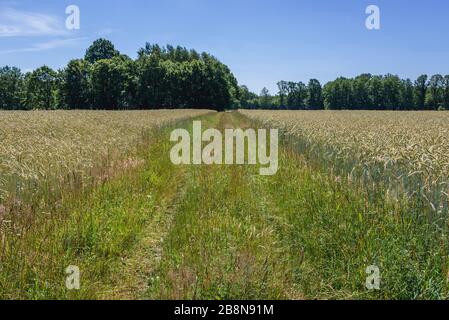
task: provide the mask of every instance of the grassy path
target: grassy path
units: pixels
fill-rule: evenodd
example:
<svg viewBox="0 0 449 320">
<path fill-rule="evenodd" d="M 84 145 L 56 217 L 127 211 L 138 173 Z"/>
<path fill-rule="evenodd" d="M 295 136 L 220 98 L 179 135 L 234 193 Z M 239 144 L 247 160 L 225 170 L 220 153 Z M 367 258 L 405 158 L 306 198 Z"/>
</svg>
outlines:
<svg viewBox="0 0 449 320">
<path fill-rule="evenodd" d="M 291 273 L 287 259 L 287 247 L 280 242 L 275 229 L 272 209 L 266 201 L 260 183 L 261 178 L 255 168 L 244 166 L 190 166 L 187 170 L 186 191 L 177 208 L 171 228 L 164 242 L 162 261 L 152 277 L 147 297 L 158 299 L 271 299 L 286 298 L 292 296 Z M 243 128 L 249 125 L 244 119 L 228 113 L 222 113 L 202 123 L 204 127 L 227 128 Z"/>
<path fill-rule="evenodd" d="M 192 122 L 188 121 L 160 130 L 141 150 L 142 163 L 123 172 L 82 197 L 75 196 L 64 204 L 58 216 L 21 239 L 14 248 L 5 248 L 15 253 L 0 265 L 0 298 L 45 299 L 270 299 L 337 298 L 447 298 L 448 249 L 445 241 L 430 232 L 428 225 L 410 223 L 394 204 L 390 205 L 380 198 L 373 201 L 361 190 L 345 184 L 325 171 L 312 165 L 288 145 L 282 145 L 279 150 L 279 172 L 273 176 L 260 176 L 257 166 L 220 165 L 174 166 L 169 157 L 172 144 L 169 140 L 170 131 L 180 127 L 191 128 Z M 201 117 L 203 128 L 255 128 L 256 125 L 237 113 L 218 113 Z M 366 268 L 373 264 L 381 269 L 382 291 L 369 291 L 365 289 Z M 64 269 L 71 264 L 81 269 L 81 290 L 73 291 L 66 290 Z"/>
</svg>

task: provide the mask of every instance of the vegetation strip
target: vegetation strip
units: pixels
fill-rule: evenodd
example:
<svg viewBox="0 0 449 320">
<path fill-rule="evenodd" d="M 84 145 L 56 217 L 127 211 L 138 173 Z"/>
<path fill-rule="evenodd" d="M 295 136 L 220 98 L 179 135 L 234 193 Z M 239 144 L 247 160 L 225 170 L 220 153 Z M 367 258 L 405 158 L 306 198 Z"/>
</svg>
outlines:
<svg viewBox="0 0 449 320">
<path fill-rule="evenodd" d="M 48 211 L 38 211 L 33 212 L 37 217 L 24 233 L 16 234 L 2 232 L 0 287 L 0 297 L 5 298 L 34 299 L 73 298 L 82 299 L 121 296 L 126 297 L 131 294 L 126 289 L 135 285 L 137 275 L 131 275 L 126 284 L 119 285 L 119 292 L 111 289 L 111 283 L 120 283 L 127 275 L 120 260 L 131 261 L 132 248 L 144 239 L 150 241 L 143 231 L 152 226 L 157 230 L 156 239 L 164 232 L 163 225 L 167 219 L 166 212 L 170 210 L 174 196 L 182 185 L 182 173 L 169 162 L 164 160 L 169 152 L 168 128 L 157 131 L 138 148 L 137 155 L 144 162 L 126 168 L 97 187 L 79 193 L 67 194 L 59 205 L 48 205 Z M 65 284 L 66 275 L 64 272 L 68 266 L 76 266 L 80 268 L 82 282 L 80 291 L 68 291 Z M 157 251 L 157 242 L 153 241 L 155 251 Z"/>
<path fill-rule="evenodd" d="M 177 208 L 172 228 L 164 242 L 163 258 L 159 267 L 152 278 L 148 294 L 149 298 L 162 299 L 274 299 L 286 298 L 291 294 L 289 265 L 285 259 L 286 247 L 281 246 L 273 226 L 267 218 L 271 215 L 270 208 L 265 206 L 262 194 L 258 187 L 256 180 L 260 179 L 257 169 L 246 166 L 224 166 L 187 166 L 189 171 L 185 196 Z M 207 123 L 203 122 L 203 127 L 227 128 L 248 126 L 248 122 L 239 117 L 227 113 L 216 116 Z"/>
<path fill-rule="evenodd" d="M 447 273 L 449 245 L 447 229 L 424 217 L 406 214 L 412 209 L 413 203 L 385 201 L 383 192 L 371 194 L 368 189 L 329 173 L 328 169 L 304 154 L 289 141 L 284 141 L 279 154 L 279 172 L 273 176 L 259 176 L 257 166 L 233 165 L 173 166 L 169 157 L 172 145 L 169 141 L 170 128 L 160 129 L 138 153 L 145 162 L 129 169 L 88 192 L 65 199 L 58 215 L 16 237 L 16 241 L 2 247 L 2 260 L 0 278 L 1 298 L 150 299 L 268 299 L 344 298 L 443 299 L 448 297 Z M 201 117 L 203 128 L 257 128 L 258 123 L 235 113 L 220 113 Z M 69 291 L 65 286 L 65 268 L 70 265 L 79 266 L 81 271 L 81 291 Z M 367 266 L 378 266 L 381 273 L 381 291 L 366 290 Z M 180 123 L 175 127 L 191 127 L 191 121 Z"/>
<path fill-rule="evenodd" d="M 326 160 L 328 153 L 315 151 L 324 149 L 324 142 L 316 139 L 320 132 L 313 122 L 309 124 L 298 121 L 301 125 L 298 130 L 309 134 L 295 136 L 295 130 L 282 124 L 292 120 L 292 114 L 286 114 L 284 120 L 275 122 L 283 115 L 272 112 L 270 116 L 262 117 L 258 120 L 268 119 L 263 125 L 274 126 L 288 129 L 287 135 L 282 137 L 283 145 L 280 149 L 280 170 L 272 179 L 268 179 L 267 193 L 277 210 L 279 221 L 283 221 L 279 233 L 292 249 L 291 261 L 295 267 L 295 283 L 306 298 L 328 298 L 443 299 L 448 297 L 448 229 L 444 211 L 434 212 L 427 202 L 421 202 L 417 196 L 401 201 L 391 199 L 383 184 L 371 179 L 369 186 L 355 182 L 349 177 L 336 175 L 350 167 L 346 162 L 343 168 L 334 168 L 343 162 Z M 381 277 L 381 290 L 366 290 L 367 269 L 373 266 L 379 268 Z M 348 152 L 356 153 L 357 149 L 349 148 Z M 305 142 L 300 140 L 305 136 L 310 139 Z M 305 118 L 314 118 L 312 113 Z M 373 169 L 365 165 L 365 170 Z M 327 141 L 333 141 L 331 135 Z M 255 114 L 245 113 L 251 117 Z"/>
</svg>

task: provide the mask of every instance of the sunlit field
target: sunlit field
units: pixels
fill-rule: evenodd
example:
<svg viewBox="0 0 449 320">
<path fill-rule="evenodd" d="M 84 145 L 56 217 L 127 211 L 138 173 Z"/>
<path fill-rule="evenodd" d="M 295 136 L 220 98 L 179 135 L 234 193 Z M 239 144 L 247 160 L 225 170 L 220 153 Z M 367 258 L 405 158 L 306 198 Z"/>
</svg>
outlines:
<svg viewBox="0 0 449 320">
<path fill-rule="evenodd" d="M 347 301 L 449 301 L 449 48 L 449 1 L 337 1 L 333 0 L 195 1 L 77 1 L 73 3 L 54 1 L 0 1 L 0 304 L 22 311 L 15 301 L 143 301 L 131 309 L 106 307 L 116 315 L 144 308 L 151 319 L 284 318 L 312 307 L 314 314 L 331 309 L 318 305 L 330 300 L 335 308 Z M 344 312 L 359 312 L 351 305 Z M 405 310 L 414 313 L 412 304 Z"/>
<path fill-rule="evenodd" d="M 4 298 L 16 298 L 63 297 L 58 289 L 46 288 L 48 279 L 52 277 L 54 267 L 57 275 L 67 267 L 60 268 L 58 259 L 64 259 L 65 254 L 73 257 L 80 248 L 70 245 L 70 237 L 66 233 L 69 225 L 92 228 L 92 221 L 85 212 L 77 214 L 75 208 L 81 208 L 79 202 L 86 202 L 107 181 L 118 179 L 128 172 L 143 167 L 147 158 L 150 141 L 159 128 L 210 112 L 206 110 L 185 110 L 130 111 L 0 111 L 0 281 L 1 285 L 0 296 Z M 112 247 L 108 240 L 123 244 L 121 240 L 134 236 L 135 229 L 126 230 L 118 221 L 119 214 L 112 220 L 102 221 L 103 226 L 109 230 L 114 226 L 117 230 L 112 239 L 91 239 L 96 246 Z M 134 222 L 131 210 L 136 201 L 120 213 L 124 220 Z M 118 206 L 115 201 L 111 206 L 118 211 Z"/>
<path fill-rule="evenodd" d="M 195 110 L 160 110 L 158 111 L 126 111 L 122 112 L 88 111 L 37 111 L 31 112 L 9 111 L 0 111 L 0 200 L 5 201 L 9 199 L 21 199 L 29 193 L 41 192 L 44 187 L 52 188 L 46 191 L 53 193 L 66 183 L 83 183 L 92 178 L 106 178 L 108 168 L 116 166 L 129 166 L 137 163 L 141 160 L 136 158 L 136 150 L 139 144 L 150 131 L 173 122 L 207 113 L 207 111 Z"/>
<path fill-rule="evenodd" d="M 448 112 L 308 111 L 244 111 L 219 113 L 205 110 L 156 111 L 78 111 L 0 112 L 1 157 L 0 252 L 0 297 L 4 299 L 444 299 L 448 297 L 449 244 L 448 215 Z M 228 128 L 280 128 L 279 169 L 273 176 L 261 176 L 257 166 L 239 165 L 174 165 L 170 159 L 170 133 L 178 127 L 192 132 L 192 120 L 202 120 L 203 130 L 214 128 L 223 132 Z M 67 267 L 75 266 L 81 271 L 80 286 L 75 290 L 66 284 Z M 368 288 L 369 270 L 378 270 L 379 288 Z"/>
<path fill-rule="evenodd" d="M 286 136 L 294 139 L 294 148 L 302 154 L 306 154 L 315 161 L 320 161 L 335 177 L 344 178 L 352 182 L 359 182 L 368 187 L 374 184 L 384 192 L 386 199 L 397 201 L 401 199 L 413 199 L 421 196 L 428 208 L 436 214 L 447 213 L 449 193 L 449 112 L 391 112 L 367 111 L 240 111 L 245 115 L 266 125 L 282 128 Z"/>
<path fill-rule="evenodd" d="M 312 176 L 309 187 L 319 182 L 322 186 L 311 187 L 308 204 L 312 217 L 301 216 L 302 208 L 298 207 L 290 214 L 293 222 L 301 224 L 301 228 L 294 230 L 293 234 L 300 247 L 314 257 L 310 273 L 318 279 L 328 279 L 328 289 L 332 298 L 337 287 L 351 291 L 358 287 L 350 270 L 364 272 L 362 265 L 373 265 L 379 268 L 382 274 L 382 288 L 378 292 L 380 298 L 447 298 L 448 251 L 449 147 L 448 141 L 449 125 L 449 112 L 312 111 L 241 111 L 241 113 L 263 126 L 280 128 L 283 133 L 284 146 L 301 157 Z M 323 204 L 319 194 L 325 185 L 332 187 Z M 342 296 L 360 297 L 356 290 L 351 293 L 347 292 Z M 285 195 L 284 202 L 296 198 L 293 193 Z M 342 192 L 341 198 L 335 197 L 336 189 Z"/>
</svg>

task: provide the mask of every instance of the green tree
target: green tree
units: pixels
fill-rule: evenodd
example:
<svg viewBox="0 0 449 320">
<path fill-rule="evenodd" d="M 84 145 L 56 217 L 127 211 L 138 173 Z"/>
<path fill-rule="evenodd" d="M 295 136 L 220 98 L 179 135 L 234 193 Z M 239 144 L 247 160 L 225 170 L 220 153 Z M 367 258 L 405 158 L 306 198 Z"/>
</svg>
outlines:
<svg viewBox="0 0 449 320">
<path fill-rule="evenodd" d="M 130 108 L 131 106 L 130 92 L 135 91 L 134 87 L 134 79 L 133 70 L 135 70 L 132 60 L 123 56 L 119 56 L 111 59 L 100 60 L 95 63 L 92 68 L 92 99 L 94 107 L 97 108 L 112 110 Z"/>
<path fill-rule="evenodd" d="M 114 44 L 108 40 L 100 38 L 95 41 L 87 50 L 85 56 L 85 60 L 92 64 L 100 60 L 105 59 L 110 59 L 121 54 L 115 49 Z"/>
<path fill-rule="evenodd" d="M 352 109 L 354 104 L 353 100 L 352 85 L 352 80 L 342 77 L 328 83 L 324 86 L 323 90 L 323 94 L 325 101 L 325 109 Z"/>
<path fill-rule="evenodd" d="M 307 90 L 307 86 L 302 82 L 294 83 L 296 82 L 290 82 L 288 83 L 289 89 L 289 94 L 287 98 L 287 104 L 290 109 L 305 109 L 306 105 L 306 101 L 308 94 Z"/>
<path fill-rule="evenodd" d="M 412 110 L 414 107 L 414 89 L 412 81 L 409 79 L 405 79 L 407 80 L 402 80 L 401 93 L 401 101 L 400 105 L 402 110 Z"/>
<path fill-rule="evenodd" d="M 148 57 L 152 56 L 156 58 L 157 59 L 161 59 L 163 58 L 164 50 L 166 49 L 161 48 L 159 45 L 155 44 L 154 45 L 147 42 L 144 47 L 139 49 L 138 52 L 138 58 L 140 59 L 144 57 Z"/>
<path fill-rule="evenodd" d="M 353 108 L 362 109 L 370 109 L 371 107 L 369 96 L 368 88 L 369 82 L 372 76 L 371 74 L 363 74 L 358 76 L 352 81 L 353 101 Z"/>
<path fill-rule="evenodd" d="M 245 109 L 251 109 L 255 107 L 254 103 L 258 97 L 257 94 L 254 93 L 249 90 L 247 86 L 243 85 L 241 86 L 240 87 L 240 97 L 241 107 Z"/>
<path fill-rule="evenodd" d="M 436 74 L 431 77 L 428 83 L 428 91 L 426 97 L 426 104 L 427 108 L 432 110 L 436 110 L 441 107 L 443 107 L 444 101 L 444 78 L 441 74 Z"/>
<path fill-rule="evenodd" d="M 22 106 L 21 98 L 23 87 L 23 76 L 19 68 L 6 66 L 0 69 L 0 109 L 20 109 Z"/>
<path fill-rule="evenodd" d="M 308 84 L 307 87 L 308 91 L 307 104 L 307 108 L 310 109 L 323 109 L 324 105 L 323 104 L 323 100 L 322 87 L 320 83 L 317 79 L 311 79 Z"/>
<path fill-rule="evenodd" d="M 219 110 L 227 108 L 237 108 L 240 104 L 240 89 L 237 81 L 227 66 L 212 56 L 206 53 L 199 54 L 193 50 L 188 50 L 179 46 L 175 48 L 173 46 L 161 47 L 147 43 L 144 48 L 139 49 L 137 63 L 139 72 L 138 91 L 139 105 L 145 108 L 158 108 L 162 107 L 177 108 L 209 108 Z"/>
<path fill-rule="evenodd" d="M 443 84 L 444 89 L 443 98 L 443 107 L 445 110 L 449 110 L 449 75 L 447 75 L 444 77 Z"/>
<path fill-rule="evenodd" d="M 57 107 L 56 102 L 57 78 L 57 72 L 56 72 L 47 66 L 42 66 L 44 67 L 39 68 L 32 72 L 27 74 L 25 79 L 26 87 L 26 93 L 25 104 L 28 109 L 54 109 Z"/>
<path fill-rule="evenodd" d="M 143 56 L 138 60 L 139 76 L 137 93 L 139 104 L 142 108 L 148 109 L 161 108 L 164 100 L 168 100 L 164 95 L 164 82 L 166 78 L 166 67 L 163 63 L 163 61 L 159 59 L 157 55 L 151 55 Z"/>
<path fill-rule="evenodd" d="M 261 92 L 260 95 L 260 107 L 264 109 L 269 109 L 273 107 L 272 102 L 272 97 L 270 94 L 269 90 L 265 87 L 264 87 Z"/>
<path fill-rule="evenodd" d="M 339 94 L 337 85 L 336 81 L 332 81 L 327 83 L 326 83 L 323 88 L 324 105 L 326 110 L 333 110 L 338 108 L 339 102 Z"/>
<path fill-rule="evenodd" d="M 380 110 L 384 109 L 384 102 L 385 100 L 383 84 L 383 77 L 381 76 L 373 76 L 368 82 L 367 86 L 368 90 L 368 94 L 370 109 L 375 109 Z"/>
<path fill-rule="evenodd" d="M 287 97 L 290 91 L 290 87 L 288 82 L 282 80 L 277 83 L 278 88 L 279 104 L 280 108 L 283 109 L 287 107 Z"/>
<path fill-rule="evenodd" d="M 88 109 L 90 106 L 90 83 L 89 79 L 90 75 L 90 66 L 88 62 L 79 58 L 78 60 L 71 60 L 63 72 L 63 79 L 61 87 L 63 104 L 66 107 L 72 109 L 78 108 L 79 109 Z"/>
<path fill-rule="evenodd" d="M 416 109 L 421 110 L 425 110 L 425 101 L 427 93 L 428 85 L 427 81 L 428 77 L 427 75 L 420 75 L 415 82 L 415 94 L 414 92 L 415 100 L 415 105 Z"/>
<path fill-rule="evenodd" d="M 207 107 L 209 104 L 214 110 L 222 111 L 228 108 L 232 108 L 235 102 L 236 95 L 238 94 L 238 86 L 237 81 L 230 71 L 229 68 L 214 58 L 209 58 L 205 60 L 205 76 L 202 80 L 204 84 L 206 100 L 206 104 L 199 106 L 202 107 Z"/>
<path fill-rule="evenodd" d="M 401 91 L 401 84 L 402 86 L 401 79 L 397 76 L 388 74 L 382 79 L 383 85 L 383 102 L 382 109 L 395 110 L 400 109 Z"/>
</svg>

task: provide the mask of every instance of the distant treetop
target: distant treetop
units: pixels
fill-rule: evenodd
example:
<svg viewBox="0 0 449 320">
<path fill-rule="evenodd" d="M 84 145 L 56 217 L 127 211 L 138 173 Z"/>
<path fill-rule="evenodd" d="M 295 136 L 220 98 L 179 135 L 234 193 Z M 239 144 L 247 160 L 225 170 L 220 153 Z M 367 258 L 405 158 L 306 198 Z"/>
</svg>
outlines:
<svg viewBox="0 0 449 320">
<path fill-rule="evenodd" d="M 97 40 L 87 49 L 85 56 L 85 60 L 91 63 L 94 63 L 99 60 L 106 59 L 110 59 L 120 54 L 115 48 L 113 44 L 108 40 L 101 38 Z"/>
</svg>

